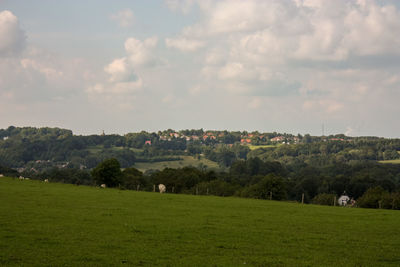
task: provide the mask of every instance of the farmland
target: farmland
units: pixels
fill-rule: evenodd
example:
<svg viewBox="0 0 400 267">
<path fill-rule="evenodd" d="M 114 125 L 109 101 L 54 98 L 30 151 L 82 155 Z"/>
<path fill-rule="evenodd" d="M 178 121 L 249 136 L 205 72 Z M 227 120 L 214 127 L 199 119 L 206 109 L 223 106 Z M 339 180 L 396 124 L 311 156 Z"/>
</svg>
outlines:
<svg viewBox="0 0 400 267">
<path fill-rule="evenodd" d="M 97 266 L 117 266 L 124 265 L 147 266 L 272 266 L 398 266 L 400 262 L 398 225 L 400 225 L 400 215 L 399 211 L 328 207 L 262 200 L 167 194 L 128 191 L 33 181 L 21 181 L 9 178 L 0 178 L 0 261 L 0 265 L 15 266 L 27 265 L 46 266 L 76 265 Z"/>
<path fill-rule="evenodd" d="M 400 159 L 396 159 L 394 160 L 387 160 L 379 161 L 379 163 L 388 164 L 400 164 Z"/>
<path fill-rule="evenodd" d="M 186 166 L 201 167 L 201 166 L 205 167 L 209 169 L 218 169 L 219 167 L 217 163 L 202 157 L 200 159 L 196 159 L 192 156 L 180 156 L 181 160 L 170 161 L 150 162 L 138 162 L 134 164 L 134 167 L 138 169 L 143 172 L 150 169 L 157 170 L 161 170 L 165 168 L 181 168 Z"/>
</svg>

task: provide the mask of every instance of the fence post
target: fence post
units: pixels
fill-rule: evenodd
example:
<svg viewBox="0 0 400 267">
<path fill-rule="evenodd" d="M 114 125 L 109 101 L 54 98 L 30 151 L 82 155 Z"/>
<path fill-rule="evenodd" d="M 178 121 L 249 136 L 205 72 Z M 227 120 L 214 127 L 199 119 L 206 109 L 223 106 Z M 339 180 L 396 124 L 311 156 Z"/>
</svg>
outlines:
<svg viewBox="0 0 400 267">
<path fill-rule="evenodd" d="M 301 203 L 304 204 L 304 193 L 302 193 L 302 198 Z"/>
<path fill-rule="evenodd" d="M 208 196 L 209 192 L 209 189 L 207 188 L 206 193 Z"/>
<path fill-rule="evenodd" d="M 155 192 L 155 185 L 153 185 L 153 192 Z"/>
<path fill-rule="evenodd" d="M 174 193 L 174 185 L 172 188 L 172 193 Z"/>
<path fill-rule="evenodd" d="M 138 183 L 137 187 L 137 191 L 139 191 L 140 185 Z"/>
<path fill-rule="evenodd" d="M 270 200 L 272 200 L 272 191 L 270 191 Z"/>
<path fill-rule="evenodd" d="M 336 206 L 336 201 L 337 203 L 336 198 L 336 194 L 334 197 L 334 206 Z"/>
<path fill-rule="evenodd" d="M 196 195 L 198 195 L 198 187 L 196 187 Z"/>
</svg>

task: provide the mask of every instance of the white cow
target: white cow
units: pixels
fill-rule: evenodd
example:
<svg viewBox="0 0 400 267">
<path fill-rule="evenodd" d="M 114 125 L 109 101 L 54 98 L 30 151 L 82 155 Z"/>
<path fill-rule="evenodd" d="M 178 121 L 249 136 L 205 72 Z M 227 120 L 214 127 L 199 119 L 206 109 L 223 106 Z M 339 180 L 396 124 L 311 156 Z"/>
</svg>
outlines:
<svg viewBox="0 0 400 267">
<path fill-rule="evenodd" d="M 158 186 L 160 194 L 161 193 L 165 193 L 166 191 L 166 186 L 163 184 L 159 184 Z"/>
<path fill-rule="evenodd" d="M 338 204 L 341 206 L 347 206 L 347 205 L 350 200 L 350 199 L 347 195 L 344 195 L 340 196 L 338 200 Z"/>
<path fill-rule="evenodd" d="M 47 183 L 50 181 L 47 179 L 45 179 L 44 182 Z"/>
<path fill-rule="evenodd" d="M 101 184 L 100 187 L 102 188 L 106 188 L 106 184 Z"/>
<path fill-rule="evenodd" d="M 21 176 L 19 176 L 19 180 L 24 180 L 25 178 Z"/>
</svg>

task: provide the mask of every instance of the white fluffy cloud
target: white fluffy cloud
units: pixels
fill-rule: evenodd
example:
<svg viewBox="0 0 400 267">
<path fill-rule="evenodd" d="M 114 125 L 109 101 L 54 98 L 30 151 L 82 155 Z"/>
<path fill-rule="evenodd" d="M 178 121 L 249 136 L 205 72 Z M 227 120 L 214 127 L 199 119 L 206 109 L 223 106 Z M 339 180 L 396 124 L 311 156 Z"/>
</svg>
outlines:
<svg viewBox="0 0 400 267">
<path fill-rule="evenodd" d="M 133 25 L 134 21 L 134 15 L 131 9 L 124 9 L 115 14 L 113 14 L 109 17 L 113 20 L 117 22 L 119 26 L 125 28 L 130 27 Z"/>
<path fill-rule="evenodd" d="M 12 12 L 6 10 L 1 12 L 0 13 L 0 55 L 7 56 L 14 55 L 22 51 L 25 46 L 25 42 L 26 38 L 24 31 L 20 27 L 18 19 Z"/>
<path fill-rule="evenodd" d="M 352 69 L 354 65 L 360 69 L 360 58 L 373 61 L 386 56 L 400 56 L 400 11 L 394 6 L 372 0 L 346 1 L 296 0 L 289 1 L 273 0 L 269 1 L 253 0 L 244 1 L 238 0 L 225 0 L 221 1 L 196 1 L 203 19 L 182 29 L 180 38 L 166 40 L 166 45 L 185 51 L 197 51 L 200 44 L 204 45 L 204 53 L 197 54 L 204 59 L 201 68 L 202 77 L 209 84 L 213 82 L 219 84 L 219 88 L 225 88 L 229 91 L 242 94 L 246 92 L 251 95 L 281 95 L 299 93 L 307 87 L 313 79 L 313 68 L 320 73 L 329 72 L 336 67 Z M 330 74 L 323 74 L 325 80 L 307 91 L 319 92 L 320 104 L 336 102 L 329 99 L 335 91 L 334 80 L 329 78 Z M 186 13 L 193 7 L 195 1 L 168 1 L 168 5 L 173 9 L 177 9 L 177 2 L 186 7 Z M 329 104 L 331 113 L 340 109 L 340 105 Z M 360 79 L 360 76 L 354 76 L 352 82 L 356 79 Z M 310 106 L 309 100 L 304 106 Z M 322 65 L 324 70 L 320 70 Z"/>
<path fill-rule="evenodd" d="M 159 40 L 155 37 L 147 38 L 144 41 L 131 37 L 126 40 L 124 44 L 126 55 L 125 57 L 114 59 L 111 63 L 104 67 L 104 71 L 108 78 L 89 87 L 86 90 L 90 100 L 95 103 L 100 103 L 104 105 L 109 105 L 123 109 L 130 109 L 134 108 L 137 93 L 143 89 L 144 83 L 142 76 L 140 73 L 151 67 L 158 65 L 158 59 L 154 54 L 154 50 Z"/>
<path fill-rule="evenodd" d="M 109 74 L 110 76 L 109 81 L 112 82 L 126 82 L 133 81 L 137 80 L 137 77 L 133 70 L 131 65 L 129 63 L 127 58 L 119 58 L 121 59 L 116 59 L 104 68 L 105 72 Z"/>
<path fill-rule="evenodd" d="M 204 42 L 196 40 L 193 40 L 185 38 L 166 38 L 165 42 L 167 47 L 170 47 L 175 48 L 182 51 L 195 51 L 202 47 L 204 47 Z"/>
<path fill-rule="evenodd" d="M 157 63 L 157 59 L 152 53 L 158 42 L 158 38 L 154 37 L 148 38 L 143 41 L 131 37 L 126 40 L 124 45 L 129 61 L 135 66 L 153 66 Z"/>
</svg>

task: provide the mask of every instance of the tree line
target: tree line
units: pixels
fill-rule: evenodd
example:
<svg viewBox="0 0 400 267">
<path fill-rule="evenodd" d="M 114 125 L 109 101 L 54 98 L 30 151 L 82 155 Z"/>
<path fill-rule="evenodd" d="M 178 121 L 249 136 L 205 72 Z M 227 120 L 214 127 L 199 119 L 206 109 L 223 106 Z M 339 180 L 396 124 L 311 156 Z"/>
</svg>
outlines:
<svg viewBox="0 0 400 267">
<path fill-rule="evenodd" d="M 158 184 L 166 185 L 168 193 L 176 193 L 223 196 L 232 196 L 261 199 L 284 200 L 327 205 L 334 205 L 334 201 L 344 192 L 357 201 L 359 207 L 400 209 L 400 166 L 372 163 L 332 165 L 321 167 L 314 167 L 306 164 L 298 165 L 285 165 L 275 161 L 263 161 L 258 158 L 252 158 L 245 160 L 238 160 L 233 163 L 230 169 L 226 172 L 200 169 L 194 167 L 170 168 L 144 173 L 132 167 L 121 169 L 121 164 L 117 159 L 111 158 L 103 161 L 90 171 L 70 168 L 66 169 L 55 168 L 41 172 L 26 172 L 22 174 L 33 179 L 48 179 L 54 182 L 91 185 L 99 185 L 104 184 L 108 187 L 115 187 L 128 190 L 153 191 Z M 8 168 L 0 167 L 1 171 L 8 171 L 9 176 L 17 176 L 18 173 Z"/>
</svg>

